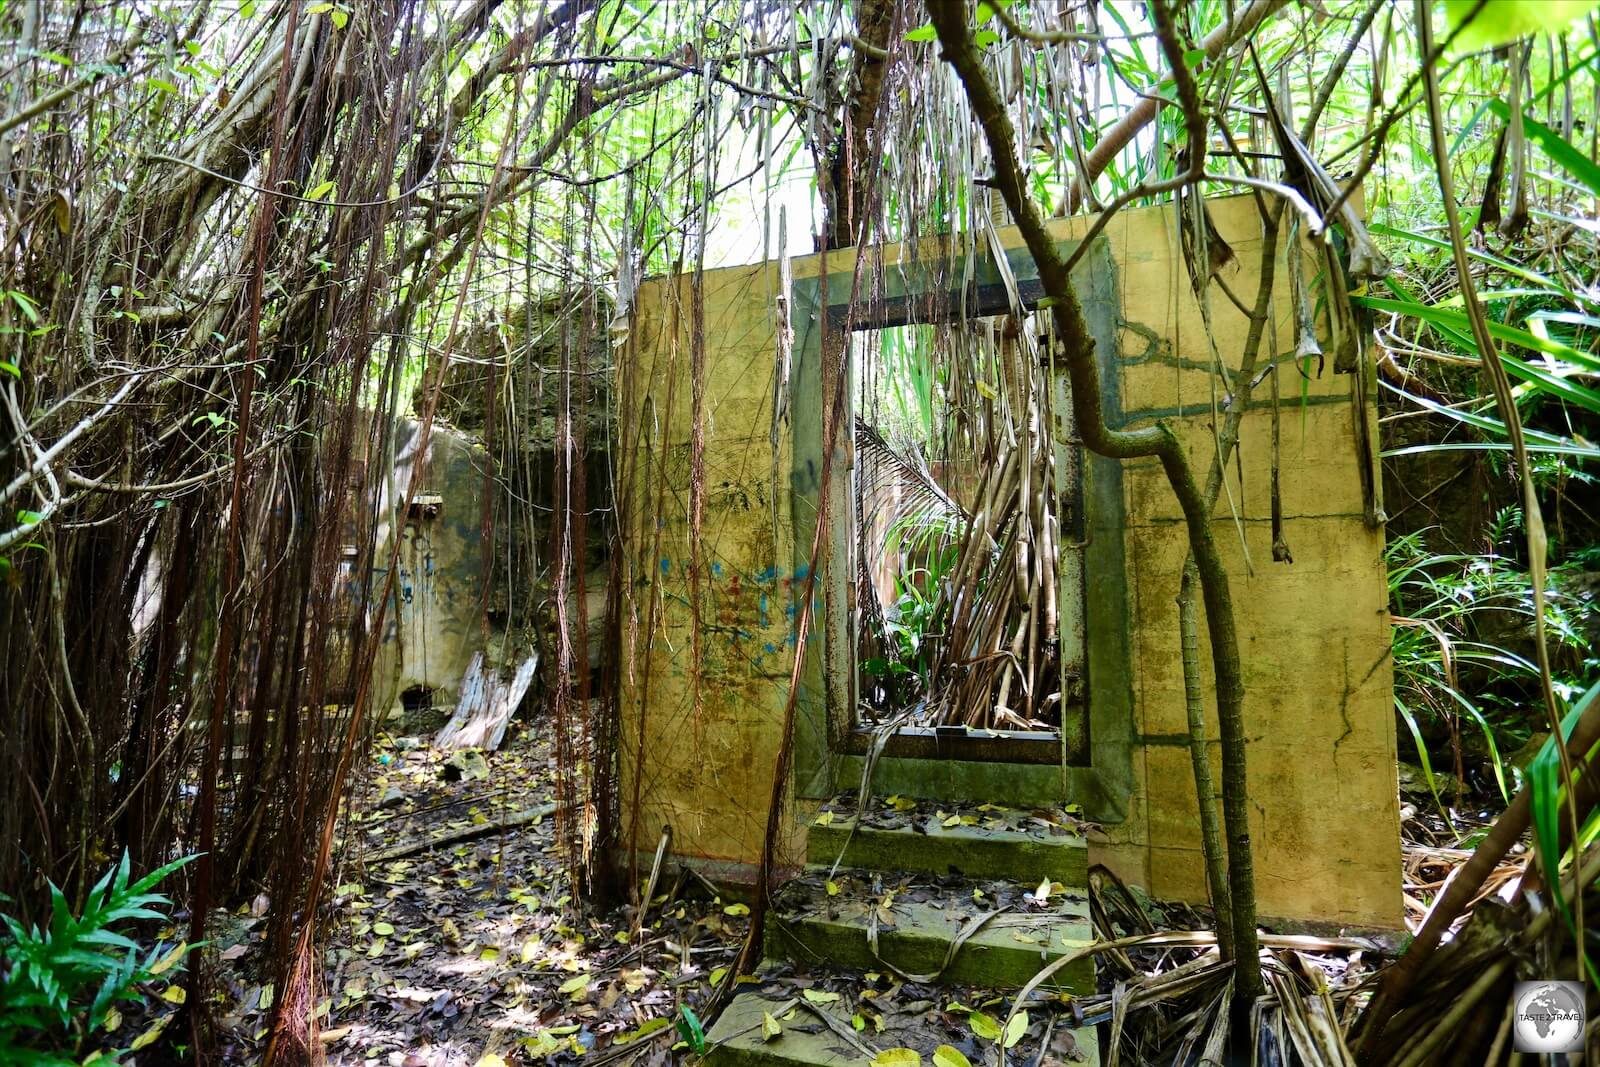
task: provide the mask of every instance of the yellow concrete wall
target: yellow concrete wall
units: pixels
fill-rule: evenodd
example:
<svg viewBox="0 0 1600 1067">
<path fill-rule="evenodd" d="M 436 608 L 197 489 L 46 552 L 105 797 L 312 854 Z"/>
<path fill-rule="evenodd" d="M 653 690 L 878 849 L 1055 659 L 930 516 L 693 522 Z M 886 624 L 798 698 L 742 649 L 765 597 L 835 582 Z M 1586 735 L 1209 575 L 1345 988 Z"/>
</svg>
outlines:
<svg viewBox="0 0 1600 1067">
<path fill-rule="evenodd" d="M 646 283 L 638 291 L 626 353 L 618 353 L 619 441 L 642 440 L 623 457 L 637 466 L 619 493 L 625 500 L 624 574 L 629 597 L 622 624 L 621 828 L 625 845 L 652 852 L 664 823 L 674 830 L 674 853 L 740 865 L 754 862 L 761 850 L 783 705 L 793 661 L 792 606 L 795 601 L 788 439 L 780 438 L 776 482 L 771 437 L 776 331 L 773 315 L 776 269 L 753 267 L 709 271 L 704 278 L 706 502 L 702 525 L 702 667 L 694 678 L 689 507 L 692 463 L 691 286 L 688 278 Z"/>
<path fill-rule="evenodd" d="M 688 278 L 652 281 L 639 288 L 626 358 L 636 369 L 633 391 L 619 383 L 620 419 L 648 426 L 649 453 L 629 499 L 626 547 L 631 563 L 623 649 L 623 831 L 651 850 L 665 821 L 674 827 L 675 853 L 735 864 L 753 862 L 759 852 L 790 667 L 796 583 L 788 494 L 789 440 L 780 435 L 774 486 L 771 429 L 776 335 L 773 312 L 778 273 L 771 265 L 707 272 L 704 282 L 707 400 L 704 622 L 698 710 L 692 664 L 687 581 L 691 405 Z M 1241 432 L 1242 483 L 1234 466 L 1217 513 L 1217 536 L 1229 563 L 1244 663 L 1257 877 L 1262 915 L 1354 925 L 1399 926 L 1399 848 L 1382 531 L 1365 523 L 1350 375 L 1337 375 L 1305 379 L 1287 365 L 1281 371 L 1281 489 L 1292 565 L 1272 562 L 1269 514 L 1271 412 L 1263 382 Z M 1175 595 L 1187 541 L 1158 464 L 1139 460 L 1124 467 L 1126 559 L 1136 743 L 1128 818 L 1096 835 L 1091 856 L 1160 897 L 1205 898 L 1193 786 L 1187 747 Z M 1121 213 L 1104 231 L 1117 266 L 1122 315 L 1120 389 L 1128 425 L 1166 416 L 1183 435 L 1202 473 L 1212 453 L 1210 352 L 1201 314 L 1183 268 L 1170 208 Z M 1214 221 L 1239 258 L 1223 279 L 1246 300 L 1254 293 L 1261 236 L 1253 202 L 1241 197 L 1212 203 Z M 1216 292 L 1211 315 L 1219 357 L 1231 367 L 1242 351 L 1246 318 Z M 1281 268 L 1273 350 L 1292 350 L 1292 308 Z M 795 260 L 796 278 L 849 268 L 850 252 Z M 1090 219 L 1053 222 L 1060 239 L 1082 236 Z M 663 619 L 646 657 L 645 638 L 654 593 Z M 797 858 L 804 828 L 791 823 L 785 853 Z M 1016 230 L 1000 231 L 1006 247 L 1022 246 Z"/>
<path fill-rule="evenodd" d="M 1240 466 L 1229 466 L 1228 492 L 1218 501 L 1216 535 L 1230 571 L 1244 672 L 1253 825 L 1260 911 L 1265 915 L 1354 925 L 1399 926 L 1399 848 L 1390 642 L 1381 530 L 1367 525 L 1353 418 L 1352 376 L 1333 374 L 1331 354 L 1323 376 L 1304 379 L 1288 365 L 1281 367 L 1280 478 L 1285 536 L 1295 562 L 1273 563 L 1270 521 L 1271 383 L 1260 385 L 1241 429 Z M 1178 509 L 1157 462 L 1137 461 L 1125 465 L 1126 552 L 1131 614 L 1136 731 L 1145 744 L 1134 749 L 1135 792 L 1128 819 L 1095 842 L 1094 857 L 1159 897 L 1205 899 L 1186 724 L 1175 594 L 1187 545 Z M 1123 316 L 1144 328 L 1124 335 L 1123 361 L 1137 358 L 1147 332 L 1165 340 L 1167 352 L 1122 369 L 1122 399 L 1131 425 L 1150 421 L 1138 412 L 1182 410 L 1186 417 L 1174 418 L 1201 472 L 1214 453 L 1208 349 L 1199 308 L 1182 269 L 1170 211 L 1128 213 L 1107 227 L 1120 275 Z M 1248 198 L 1234 198 L 1212 205 L 1214 219 L 1240 260 L 1223 278 L 1245 300 L 1255 292 L 1261 244 L 1254 208 Z M 1221 358 L 1236 364 L 1247 321 L 1219 292 L 1211 313 Z M 1275 351 L 1294 348 L 1286 271 L 1279 266 Z"/>
</svg>

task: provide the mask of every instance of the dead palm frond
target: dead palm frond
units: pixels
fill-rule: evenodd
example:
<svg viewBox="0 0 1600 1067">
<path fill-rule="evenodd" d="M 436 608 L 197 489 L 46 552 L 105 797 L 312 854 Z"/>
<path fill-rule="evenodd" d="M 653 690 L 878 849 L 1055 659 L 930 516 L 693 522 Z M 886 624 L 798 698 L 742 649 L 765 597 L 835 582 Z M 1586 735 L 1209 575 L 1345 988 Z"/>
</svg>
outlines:
<svg viewBox="0 0 1600 1067">
<path fill-rule="evenodd" d="M 949 418 L 923 417 L 923 434 L 939 421 L 944 435 L 941 458 L 948 469 L 971 472 L 976 483 L 965 506 L 935 477 L 922 457 L 896 451 L 868 424 L 857 426 L 862 633 L 874 658 L 896 661 L 920 679 L 918 724 L 1012 730 L 1043 730 L 1060 721 L 1059 601 L 1057 584 L 1058 500 L 1048 381 L 1023 318 L 1009 316 L 943 327 L 934 333 L 932 345 L 913 354 L 924 378 L 938 381 Z M 895 373 L 895 367 L 867 365 L 865 379 Z M 949 398 L 960 395 L 973 401 L 959 407 Z"/>
<path fill-rule="evenodd" d="M 880 615 L 894 605 L 884 594 L 883 578 L 894 579 L 902 573 L 903 561 L 893 558 L 895 548 L 922 547 L 918 532 L 931 533 L 941 538 L 968 522 L 967 512 L 936 480 L 920 456 L 895 450 L 874 427 L 858 417 L 855 427 L 857 512 L 862 536 L 859 555 L 863 577 L 872 576 L 867 583 Z"/>
</svg>

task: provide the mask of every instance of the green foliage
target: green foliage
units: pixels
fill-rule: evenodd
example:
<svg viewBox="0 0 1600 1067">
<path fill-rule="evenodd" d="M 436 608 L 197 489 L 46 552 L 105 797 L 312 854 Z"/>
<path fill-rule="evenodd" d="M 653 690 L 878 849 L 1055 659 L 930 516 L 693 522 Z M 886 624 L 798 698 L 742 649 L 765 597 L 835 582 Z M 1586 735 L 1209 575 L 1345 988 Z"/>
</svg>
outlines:
<svg viewBox="0 0 1600 1067">
<path fill-rule="evenodd" d="M 1540 724 L 1528 722 L 1529 702 L 1520 698 L 1537 693 L 1539 670 L 1533 661 L 1515 648 L 1531 629 L 1533 590 L 1526 570 L 1519 562 L 1496 552 L 1497 546 L 1513 542 L 1521 517 L 1516 508 L 1505 508 L 1491 525 L 1488 549 L 1480 554 L 1439 554 L 1427 552 L 1421 532 L 1395 538 L 1386 551 L 1391 609 L 1394 619 L 1395 706 L 1413 738 L 1425 777 L 1437 797 L 1437 784 L 1425 735 L 1448 731 L 1453 748 L 1459 746 L 1463 719 L 1480 734 L 1501 794 L 1508 800 L 1514 783 L 1504 754 L 1525 742 Z M 1552 591 L 1547 598 L 1546 622 L 1559 647 L 1582 653 L 1586 642 L 1564 597 Z M 1570 695 L 1578 689 L 1575 679 L 1558 679 L 1557 690 Z"/>
<path fill-rule="evenodd" d="M 885 554 L 901 561 L 896 576 L 896 601 L 882 618 L 882 632 L 876 635 L 887 654 L 863 662 L 861 670 L 883 684 L 887 706 L 903 706 L 928 693 L 939 650 L 935 638 L 941 633 L 950 609 L 949 571 L 957 564 L 963 521 L 957 516 L 919 512 L 903 516 L 892 524 L 886 538 Z"/>
<path fill-rule="evenodd" d="M 51 882 L 52 918 L 47 928 L 25 924 L 9 914 L 0 914 L 6 934 L 0 953 L 0 1062 L 43 1065 L 76 1064 L 77 1058 L 63 1053 L 81 1049 L 88 1037 L 101 1030 L 118 1002 L 141 999 L 136 986 L 161 974 L 180 972 L 182 956 L 195 946 L 170 947 L 158 944 L 145 953 L 127 931 L 130 924 L 143 920 L 165 920 L 169 898 L 152 890 L 164 878 L 197 857 L 189 856 L 164 865 L 136 881 L 130 881 L 130 858 L 125 851 L 120 863 L 107 871 L 89 892 L 80 913 L 75 916 L 63 892 Z"/>
<path fill-rule="evenodd" d="M 677 1033 L 696 1055 L 703 1055 L 707 1048 L 704 1026 L 692 1008 L 688 1004 L 680 1005 L 680 1013 L 676 1023 Z"/>
<path fill-rule="evenodd" d="M 1552 737 L 1546 741 L 1529 766 L 1529 785 L 1531 804 L 1531 820 L 1540 864 L 1557 907 L 1570 929 L 1576 930 L 1571 910 L 1561 891 L 1560 872 L 1564 856 L 1559 843 L 1565 789 L 1562 782 L 1560 757 Z M 1600 682 L 1596 682 L 1574 703 L 1561 722 L 1562 738 L 1566 739 L 1589 706 L 1600 696 Z M 1580 840 L 1574 843 L 1578 847 L 1586 846 L 1595 838 L 1596 824 L 1592 817 Z M 1591 981 L 1600 986 L 1600 978 L 1589 955 L 1585 951 L 1584 962 Z"/>
<path fill-rule="evenodd" d="M 1471 16 L 1471 21 L 1455 38 L 1454 47 L 1457 52 L 1468 52 L 1503 45 L 1530 35 L 1558 32 L 1596 7 L 1598 0 L 1486 0 L 1480 5 L 1480 0 L 1445 0 L 1449 26 L 1453 30 Z"/>
</svg>

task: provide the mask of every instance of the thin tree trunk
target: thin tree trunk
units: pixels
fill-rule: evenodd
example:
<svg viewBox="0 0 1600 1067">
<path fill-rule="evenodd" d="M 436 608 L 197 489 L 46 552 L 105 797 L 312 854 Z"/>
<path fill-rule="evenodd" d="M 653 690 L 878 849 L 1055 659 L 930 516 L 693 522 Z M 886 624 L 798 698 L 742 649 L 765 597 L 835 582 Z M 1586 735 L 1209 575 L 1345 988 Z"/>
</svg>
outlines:
<svg viewBox="0 0 1600 1067">
<path fill-rule="evenodd" d="M 1197 594 L 1199 578 L 1192 550 L 1185 562 L 1177 600 L 1187 721 L 1208 882 L 1217 919 L 1219 945 L 1226 956 L 1232 952 L 1231 895 L 1228 891 L 1220 830 L 1217 819 L 1214 778 L 1211 770 L 1199 660 Z M 1269 210 L 1262 206 L 1263 244 L 1257 295 L 1240 364 L 1235 376 L 1232 403 L 1218 433 L 1203 497 L 1209 512 L 1215 509 L 1227 464 L 1237 444 L 1243 417 L 1248 412 L 1256 366 L 1268 326 L 1276 272 L 1275 268 L 1281 209 Z M 1210 269 L 1204 262 L 1198 269 Z"/>
<path fill-rule="evenodd" d="M 822 176 L 823 232 L 827 248 L 845 248 L 854 244 L 860 220 L 862 197 L 867 185 L 860 177 L 867 171 L 870 152 L 883 141 L 881 137 L 869 140 L 871 125 L 878 115 L 884 79 L 890 60 L 888 50 L 900 0 L 862 0 L 856 13 L 857 31 L 852 76 L 846 81 L 857 86 L 844 115 L 844 128 L 835 139 Z"/>
</svg>

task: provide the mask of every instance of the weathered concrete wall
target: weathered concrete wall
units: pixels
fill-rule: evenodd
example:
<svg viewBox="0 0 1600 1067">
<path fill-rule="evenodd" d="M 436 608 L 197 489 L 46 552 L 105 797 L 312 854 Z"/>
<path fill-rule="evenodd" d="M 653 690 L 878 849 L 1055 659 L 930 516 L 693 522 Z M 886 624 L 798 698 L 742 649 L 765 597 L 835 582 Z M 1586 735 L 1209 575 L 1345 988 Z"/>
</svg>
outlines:
<svg viewBox="0 0 1600 1067">
<path fill-rule="evenodd" d="M 405 723 L 405 729 L 429 729 L 443 722 L 454 708 L 461 679 L 474 653 L 484 648 L 483 602 L 485 578 L 481 529 L 487 453 L 469 437 L 442 424 L 435 424 L 430 436 L 427 459 L 411 513 L 399 519 L 400 549 L 394 583 L 395 597 L 388 609 L 374 675 L 378 709 L 397 709 L 402 692 L 417 686 L 432 690 L 436 711 L 430 720 Z M 397 502 L 403 504 L 416 456 L 418 423 L 406 418 L 397 425 L 393 485 Z M 378 549 L 370 581 L 374 598 L 383 592 L 392 546 L 387 522 L 378 528 Z M 386 485 L 375 486 L 384 500 L 380 512 L 388 509 Z"/>
<path fill-rule="evenodd" d="M 619 443 L 639 458 L 625 496 L 626 593 L 622 640 L 622 830 L 648 852 L 665 822 L 674 829 L 674 852 L 735 870 L 759 856 L 794 651 L 794 625 L 805 574 L 796 564 L 790 476 L 795 444 L 789 422 L 772 435 L 777 382 L 776 266 L 709 271 L 704 278 L 705 508 L 699 597 L 690 582 L 691 290 L 688 278 L 647 282 L 637 294 L 629 346 L 617 365 L 636 369 L 618 385 Z M 1244 664 L 1260 909 L 1264 915 L 1356 925 L 1399 925 L 1399 848 L 1382 530 L 1368 525 L 1354 421 L 1373 417 L 1352 404 L 1352 376 L 1332 374 L 1303 380 L 1290 362 L 1282 365 L 1281 464 L 1285 532 L 1295 563 L 1273 563 L 1268 505 L 1272 414 L 1265 382 L 1242 430 L 1241 460 L 1217 509 L 1217 536 L 1230 565 Z M 1175 596 L 1186 543 L 1177 508 L 1155 462 L 1134 462 L 1122 468 L 1123 575 L 1090 575 L 1125 596 L 1128 633 L 1119 676 L 1092 675 L 1089 688 L 1124 687 L 1131 692 L 1132 775 L 1118 806 L 1124 815 L 1093 842 L 1094 858 L 1158 895 L 1203 900 L 1204 885 L 1185 720 Z M 1199 309 L 1183 268 L 1170 209 L 1122 213 L 1107 229 L 1121 319 L 1116 381 L 1127 426 L 1167 417 L 1186 439 L 1201 472 L 1213 452 L 1211 359 Z M 1239 197 L 1212 204 L 1215 223 L 1239 255 L 1226 279 L 1236 293 L 1253 294 L 1261 239 L 1253 202 Z M 1245 317 L 1218 293 L 1211 309 L 1217 352 L 1231 366 L 1244 346 Z M 1292 305 L 1283 282 L 1274 308 L 1277 352 L 1293 350 Z M 849 268 L 850 252 L 794 261 L 796 280 Z M 786 821 L 785 857 L 798 859 L 804 819 Z M 1089 223 L 1077 218 L 1051 224 L 1061 241 L 1081 237 Z M 701 667 L 696 678 L 694 608 L 698 598 Z M 1023 245 L 1015 230 L 1001 230 L 1005 248 Z"/>
<path fill-rule="evenodd" d="M 633 465 L 616 492 L 625 509 L 624 588 L 630 595 L 622 624 L 619 675 L 622 687 L 621 757 L 624 841 L 637 836 L 640 850 L 652 850 L 665 822 L 675 829 L 674 853 L 735 865 L 751 863 L 761 850 L 781 718 L 792 664 L 797 589 L 790 510 L 790 442 L 786 431 L 779 436 L 776 460 L 771 442 L 776 335 L 772 306 L 778 272 L 757 266 L 708 272 L 704 279 L 706 452 L 700 605 L 702 666 L 697 679 L 693 667 L 695 593 L 689 582 L 693 388 L 687 326 L 691 302 L 690 281 L 648 283 L 636 295 L 634 327 L 617 365 L 634 370 L 616 383 L 620 415 L 615 451 Z M 643 750 L 644 774 L 635 773 Z"/>
<path fill-rule="evenodd" d="M 1281 366 L 1280 477 L 1285 535 L 1295 562 L 1273 563 L 1270 519 L 1271 383 L 1262 383 L 1241 428 L 1240 457 L 1217 508 L 1216 536 L 1229 568 L 1243 659 L 1258 892 L 1262 914 L 1360 925 L 1399 926 L 1399 847 L 1389 630 L 1382 529 L 1367 524 L 1350 375 L 1328 373 L 1305 380 L 1289 362 Z M 1141 461 L 1125 465 L 1126 556 L 1133 636 L 1132 667 L 1139 745 L 1134 752 L 1136 790 L 1126 822 L 1108 828 L 1096 857 L 1158 896 L 1205 899 L 1187 733 L 1175 597 L 1186 546 L 1180 513 L 1157 463 Z M 1202 321 L 1165 214 L 1142 212 L 1114 221 L 1108 231 L 1120 267 L 1126 317 L 1144 327 L 1123 346 L 1122 398 L 1130 426 L 1171 415 L 1201 471 L 1214 451 L 1209 415 L 1212 395 Z M 1241 267 L 1225 278 L 1237 293 L 1253 294 L 1261 241 L 1252 205 L 1240 197 L 1215 206 L 1216 223 L 1237 252 Z M 1213 306 L 1219 353 L 1231 363 L 1243 346 L 1246 318 L 1218 294 Z M 1291 305 L 1285 284 L 1275 305 L 1277 352 L 1292 351 Z M 1359 413 L 1377 439 L 1371 410 Z M 1204 675 L 1210 690 L 1210 658 L 1203 655 Z"/>
</svg>

